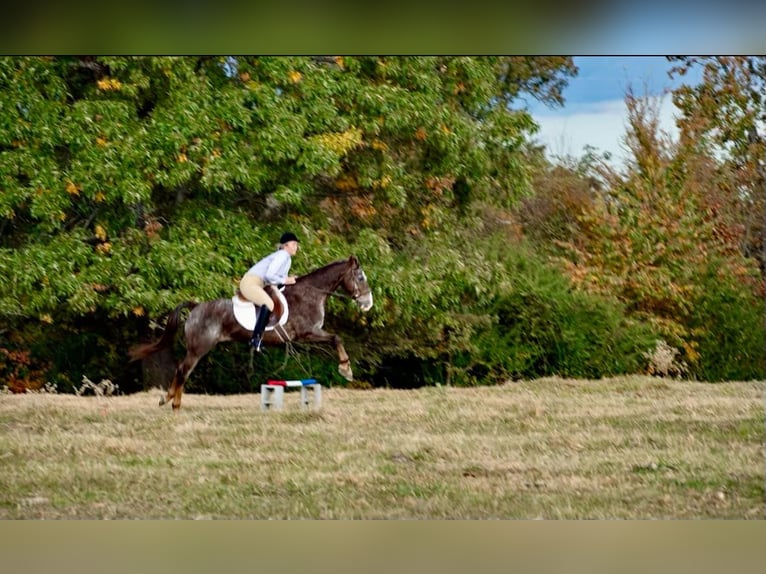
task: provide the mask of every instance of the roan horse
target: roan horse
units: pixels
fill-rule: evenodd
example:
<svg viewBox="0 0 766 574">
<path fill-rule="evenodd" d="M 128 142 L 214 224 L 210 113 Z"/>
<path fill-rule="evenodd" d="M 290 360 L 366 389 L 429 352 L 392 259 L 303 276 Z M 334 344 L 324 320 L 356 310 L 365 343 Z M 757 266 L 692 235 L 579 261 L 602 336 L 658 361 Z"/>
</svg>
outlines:
<svg viewBox="0 0 766 574">
<path fill-rule="evenodd" d="M 282 326 L 266 331 L 263 340 L 265 345 L 279 345 L 287 341 L 332 342 L 336 347 L 339 358 L 339 372 L 349 381 L 353 380 L 350 360 L 339 336 L 323 330 L 325 314 L 325 303 L 328 296 L 341 289 L 366 312 L 373 306 L 372 293 L 358 259 L 352 255 L 346 260 L 337 261 L 297 278 L 296 284 L 284 286 L 283 294 L 288 306 L 288 319 Z M 184 325 L 186 356 L 177 364 L 174 376 L 165 396 L 160 399 L 160 406 L 172 400 L 173 411 L 180 409 L 184 384 L 200 359 L 219 343 L 227 341 L 248 342 L 253 332 L 241 326 L 235 317 L 232 299 L 222 298 L 199 303 L 189 301 L 179 304 L 169 315 L 162 337 L 155 342 L 136 345 L 128 351 L 132 361 L 143 359 L 171 345 L 181 321 L 180 314 L 183 308 L 191 309 Z M 276 311 L 270 320 L 270 326 L 279 318 Z"/>
</svg>

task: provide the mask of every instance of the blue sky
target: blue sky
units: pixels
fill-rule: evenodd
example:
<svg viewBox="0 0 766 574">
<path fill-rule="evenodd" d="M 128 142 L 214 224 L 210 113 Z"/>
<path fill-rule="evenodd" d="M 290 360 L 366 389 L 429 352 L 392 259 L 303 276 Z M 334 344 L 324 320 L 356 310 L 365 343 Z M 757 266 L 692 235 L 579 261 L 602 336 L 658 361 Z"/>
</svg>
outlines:
<svg viewBox="0 0 766 574">
<path fill-rule="evenodd" d="M 669 2 L 665 0 L 645 0 L 641 2 L 618 1 L 591 5 L 595 8 L 579 38 L 585 50 L 576 53 L 596 54 L 600 53 L 623 54 L 696 54 L 703 55 L 763 53 L 763 29 L 766 6 L 750 0 L 692 0 Z"/>
<path fill-rule="evenodd" d="M 625 133 L 626 112 L 624 98 L 629 85 L 637 95 L 648 95 L 659 98 L 660 106 L 661 129 L 675 135 L 674 115 L 675 110 L 667 91 L 680 84 L 667 76 L 672 64 L 664 56 L 583 56 L 573 58 L 579 69 L 578 76 L 570 80 L 564 92 L 566 103 L 563 108 L 552 109 L 533 101 L 528 102 L 529 108 L 540 129 L 536 137 L 537 141 L 546 145 L 550 156 L 581 156 L 584 145 L 590 145 L 601 151 L 608 151 L 612 154 L 614 163 L 618 164 L 626 157 L 622 139 Z"/>
</svg>

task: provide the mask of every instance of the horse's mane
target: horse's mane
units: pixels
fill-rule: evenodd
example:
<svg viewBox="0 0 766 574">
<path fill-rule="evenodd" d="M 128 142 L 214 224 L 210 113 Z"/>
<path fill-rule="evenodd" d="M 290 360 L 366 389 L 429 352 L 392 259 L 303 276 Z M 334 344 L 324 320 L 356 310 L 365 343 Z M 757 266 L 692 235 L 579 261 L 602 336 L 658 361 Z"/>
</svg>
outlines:
<svg viewBox="0 0 766 574">
<path fill-rule="evenodd" d="M 342 260 L 337 260 L 326 265 L 301 276 L 297 277 L 296 281 L 299 282 L 310 279 L 315 278 L 326 273 L 337 266 L 344 265 L 348 263 L 348 259 L 340 259 Z"/>
</svg>

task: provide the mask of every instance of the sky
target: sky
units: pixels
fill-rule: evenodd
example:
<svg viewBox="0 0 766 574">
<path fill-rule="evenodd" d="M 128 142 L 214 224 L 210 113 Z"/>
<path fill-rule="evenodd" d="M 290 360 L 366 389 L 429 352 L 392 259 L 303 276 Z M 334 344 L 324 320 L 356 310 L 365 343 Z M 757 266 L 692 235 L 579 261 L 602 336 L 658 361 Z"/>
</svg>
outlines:
<svg viewBox="0 0 766 574">
<path fill-rule="evenodd" d="M 535 101 L 527 102 L 529 109 L 541 129 L 535 136 L 535 141 L 546 145 L 549 157 L 562 156 L 581 157 L 585 145 L 591 145 L 600 152 L 609 151 L 612 155 L 612 163 L 617 166 L 623 162 L 627 154 L 623 141 L 626 125 L 625 94 L 629 85 L 637 96 L 648 95 L 659 98 L 661 129 L 674 137 L 677 133 L 674 120 L 675 108 L 667 91 L 678 86 L 679 80 L 671 81 L 667 73 L 673 64 L 662 56 L 582 56 L 572 58 L 579 70 L 578 75 L 570 80 L 563 93 L 566 102 L 563 108 L 551 109 Z"/>
<path fill-rule="evenodd" d="M 589 14 L 591 25 L 581 31 L 579 40 L 582 44 L 579 53 L 594 54 L 657 54 L 719 55 L 763 53 L 763 28 L 766 6 L 749 0 L 645 0 L 641 2 L 618 0 L 604 3 L 589 1 L 592 10 Z"/>
</svg>

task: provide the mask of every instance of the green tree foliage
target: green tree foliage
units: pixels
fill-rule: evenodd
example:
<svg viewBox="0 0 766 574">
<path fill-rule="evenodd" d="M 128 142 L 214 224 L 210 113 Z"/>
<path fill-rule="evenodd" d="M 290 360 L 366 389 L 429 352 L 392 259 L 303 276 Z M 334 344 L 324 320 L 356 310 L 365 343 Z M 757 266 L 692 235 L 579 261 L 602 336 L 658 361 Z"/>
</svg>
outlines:
<svg viewBox="0 0 766 574">
<path fill-rule="evenodd" d="M 51 343 L 62 333 L 77 333 L 102 321 L 114 335 L 111 356 L 117 354 L 132 332 L 144 337 L 177 301 L 230 295 L 242 271 L 266 252 L 284 227 L 294 228 L 304 239 L 304 250 L 295 263 L 298 273 L 354 251 L 364 259 L 383 311 L 367 320 L 336 304 L 343 328 L 378 328 L 394 341 L 388 349 L 411 346 L 410 330 L 419 337 L 418 356 L 439 336 L 455 302 L 476 286 L 478 271 L 460 262 L 464 250 L 448 243 L 480 202 L 507 208 L 529 188 L 523 149 L 535 126 L 527 112 L 510 106 L 523 93 L 557 105 L 567 78 L 576 72 L 569 58 L 195 57 L 8 57 L 0 59 L 0 268 L 8 279 L 0 289 L 0 312 L 15 330 L 42 328 Z M 63 357 L 55 362 L 62 371 L 72 368 Z"/>
<path fill-rule="evenodd" d="M 155 293 L 184 285 L 183 279 L 166 276 L 184 252 L 183 271 L 196 268 L 195 256 L 206 262 L 192 277 L 199 296 L 211 296 L 207 275 L 232 277 L 272 241 L 274 222 L 342 232 L 352 241 L 359 229 L 374 228 L 392 244 L 446 223 L 450 209 L 470 201 L 474 187 L 508 202 L 524 182 L 521 174 L 497 166 L 521 165 L 519 150 L 533 127 L 529 115 L 506 106 L 523 88 L 551 101 L 560 101 L 561 77 L 574 71 L 568 59 L 519 60 L 499 58 L 199 58 L 4 58 L 2 62 L 2 237 L 4 264 L 17 270 L 18 285 L 2 294 L 3 313 L 16 309 L 26 317 L 103 310 L 112 315 L 126 315 L 140 306 L 153 313 L 167 310 L 168 301 Z M 210 252 L 235 253 L 229 257 L 207 259 Z M 505 183 L 516 176 L 516 188 Z M 260 236 L 267 240 L 249 248 Z"/>
<path fill-rule="evenodd" d="M 499 289 L 491 304 L 492 327 L 484 332 L 477 344 L 481 368 L 499 380 L 535 377 L 545 375 L 594 378 L 641 371 L 644 363 L 643 352 L 652 345 L 656 333 L 647 325 L 628 317 L 619 302 L 571 288 L 571 284 L 557 269 L 521 244 L 505 259 L 506 275 L 514 278 Z"/>
</svg>

